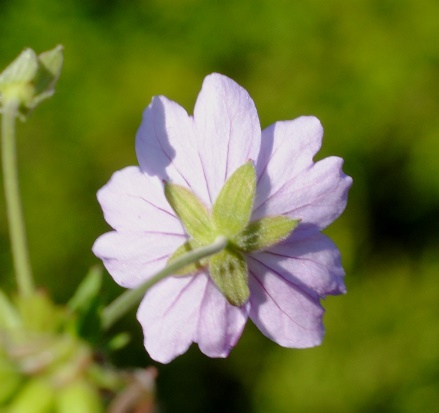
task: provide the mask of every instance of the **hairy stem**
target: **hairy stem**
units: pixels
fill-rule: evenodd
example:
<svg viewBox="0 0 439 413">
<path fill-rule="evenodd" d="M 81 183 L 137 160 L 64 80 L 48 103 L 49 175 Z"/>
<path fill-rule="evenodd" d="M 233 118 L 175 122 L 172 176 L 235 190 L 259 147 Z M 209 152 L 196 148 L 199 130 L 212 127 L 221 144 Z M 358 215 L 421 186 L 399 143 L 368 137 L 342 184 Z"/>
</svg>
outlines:
<svg viewBox="0 0 439 413">
<path fill-rule="evenodd" d="M 220 236 L 210 245 L 199 248 L 177 258 L 139 287 L 135 289 L 126 291 L 108 306 L 103 310 L 102 319 L 104 330 L 110 327 L 128 311 L 133 307 L 137 305 L 148 289 L 164 278 L 174 273 L 180 269 L 190 264 L 197 262 L 203 258 L 217 253 L 221 251 L 227 246 L 228 240 L 224 237 Z"/>
</svg>

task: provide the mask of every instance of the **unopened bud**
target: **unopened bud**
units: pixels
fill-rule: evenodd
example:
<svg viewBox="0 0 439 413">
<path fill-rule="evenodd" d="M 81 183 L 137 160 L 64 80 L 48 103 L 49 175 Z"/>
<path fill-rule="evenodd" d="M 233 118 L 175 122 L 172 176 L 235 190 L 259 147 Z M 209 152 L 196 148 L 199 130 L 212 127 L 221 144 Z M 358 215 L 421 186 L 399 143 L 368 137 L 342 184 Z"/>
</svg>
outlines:
<svg viewBox="0 0 439 413">
<path fill-rule="evenodd" d="M 43 100 L 49 97 L 53 94 L 55 85 L 59 77 L 63 62 L 62 46 L 58 46 L 52 50 L 43 53 L 38 56 L 32 49 L 25 49 L 0 75 L 0 105 L 5 106 L 10 100 L 17 102 L 20 115 L 25 116 Z"/>
</svg>

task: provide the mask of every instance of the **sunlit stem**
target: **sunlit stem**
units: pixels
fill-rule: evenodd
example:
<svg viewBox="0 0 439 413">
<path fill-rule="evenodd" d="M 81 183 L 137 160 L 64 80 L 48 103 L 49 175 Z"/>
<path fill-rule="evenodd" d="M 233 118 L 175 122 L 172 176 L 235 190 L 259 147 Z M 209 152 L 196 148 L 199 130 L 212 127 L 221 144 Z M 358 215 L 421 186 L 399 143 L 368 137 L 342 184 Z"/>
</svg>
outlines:
<svg viewBox="0 0 439 413">
<path fill-rule="evenodd" d="M 139 287 L 135 289 L 127 291 L 120 296 L 107 307 L 103 310 L 102 319 L 103 326 L 106 330 L 110 327 L 128 311 L 132 308 L 137 305 L 148 289 L 166 277 L 173 274 L 182 268 L 190 264 L 195 263 L 204 258 L 222 251 L 227 245 L 228 241 L 225 237 L 219 236 L 212 244 L 194 250 L 177 258 Z"/>
<path fill-rule="evenodd" d="M 7 216 L 10 235 L 12 253 L 16 276 L 19 293 L 24 296 L 30 295 L 34 290 L 32 275 L 28 253 L 24 222 L 19 192 L 16 154 L 15 131 L 15 122 L 17 117 L 18 101 L 15 99 L 4 100 L 2 114 L 2 163 Z"/>
</svg>

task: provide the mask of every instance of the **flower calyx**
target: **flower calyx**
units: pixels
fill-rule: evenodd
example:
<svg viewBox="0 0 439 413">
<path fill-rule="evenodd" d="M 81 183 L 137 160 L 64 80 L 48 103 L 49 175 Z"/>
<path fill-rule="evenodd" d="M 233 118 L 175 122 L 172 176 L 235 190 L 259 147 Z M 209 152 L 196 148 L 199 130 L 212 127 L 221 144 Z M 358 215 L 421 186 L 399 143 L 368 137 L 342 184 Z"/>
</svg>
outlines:
<svg viewBox="0 0 439 413">
<path fill-rule="evenodd" d="M 249 297 L 250 293 L 248 285 L 248 271 L 245 254 L 266 249 L 280 242 L 288 237 L 301 221 L 282 216 L 271 216 L 250 222 L 256 190 L 256 172 L 252 161 L 248 161 L 236 170 L 225 183 L 214 204 L 211 211 L 207 207 L 194 193 L 182 186 L 166 182 L 164 192 L 168 202 L 184 226 L 189 236 L 189 240 L 179 247 L 171 256 L 168 263 L 194 249 L 211 244 L 219 235 L 228 238 L 228 244 L 224 250 L 212 256 L 188 265 L 174 275 L 179 276 L 185 276 L 193 274 L 206 267 L 211 278 L 230 304 L 237 306 L 245 304 Z"/>
</svg>

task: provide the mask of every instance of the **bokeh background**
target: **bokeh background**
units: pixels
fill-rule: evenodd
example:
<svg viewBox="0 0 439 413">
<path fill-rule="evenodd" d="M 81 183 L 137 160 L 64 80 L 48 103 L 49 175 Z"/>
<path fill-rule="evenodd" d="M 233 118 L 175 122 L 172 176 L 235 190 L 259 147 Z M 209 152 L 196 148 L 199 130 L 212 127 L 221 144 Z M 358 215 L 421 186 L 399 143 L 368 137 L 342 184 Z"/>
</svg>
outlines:
<svg viewBox="0 0 439 413">
<path fill-rule="evenodd" d="M 131 0 L 0 0 L 0 69 L 6 66 L 26 46 L 41 52 L 61 43 L 65 48 L 65 64 L 55 97 L 37 109 L 28 122 L 20 125 L 18 145 L 21 182 L 32 262 L 38 283 L 47 287 L 59 303 L 67 299 L 90 267 L 98 262 L 90 250 L 95 238 L 108 229 L 94 195 L 115 170 L 135 163 L 134 138 L 143 110 L 153 95 L 163 94 L 183 105 L 191 113 L 204 76 L 214 71 L 228 75 L 245 87 L 254 99 L 263 125 L 309 113 L 319 117 L 325 128 L 324 146 L 318 157 L 337 155 L 345 159 L 344 171 L 355 178 L 347 210 L 326 232 L 336 241 L 342 253 L 349 293 L 342 297 L 330 297 L 325 301 L 327 334 L 322 347 L 306 350 L 282 349 L 264 337 L 250 324 L 227 360 L 209 360 L 195 347 L 172 363 L 159 367 L 158 390 L 161 412 L 246 412 L 250 413 L 329 412 L 373 412 L 410 413 L 438 411 L 439 395 L 439 2 L 435 0 Z M 152 363 L 143 349 L 140 329 L 132 312 L 115 329 L 131 331 L 132 340 L 128 347 L 113 356 L 119 366 L 145 366 Z M 2 288 L 15 289 L 4 212 L 0 213 L 0 259 Z M 103 293 L 109 301 L 121 291 L 107 276 Z M 1 196 L 0 211 L 4 211 L 4 200 Z"/>
</svg>

